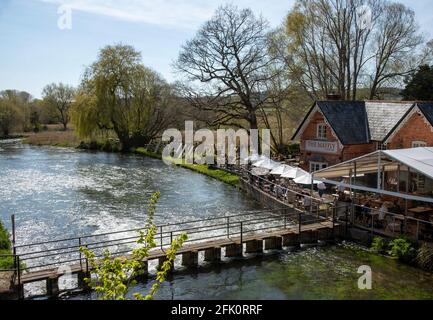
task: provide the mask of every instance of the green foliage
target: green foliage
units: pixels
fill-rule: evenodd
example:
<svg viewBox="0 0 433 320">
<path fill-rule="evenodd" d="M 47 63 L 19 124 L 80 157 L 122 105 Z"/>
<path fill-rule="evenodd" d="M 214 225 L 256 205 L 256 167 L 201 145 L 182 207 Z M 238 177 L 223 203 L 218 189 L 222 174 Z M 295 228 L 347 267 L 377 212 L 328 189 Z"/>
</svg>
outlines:
<svg viewBox="0 0 433 320">
<path fill-rule="evenodd" d="M 67 127 L 70 120 L 70 109 L 73 101 L 75 97 L 75 90 L 73 87 L 61 83 L 57 84 L 53 84 L 47 85 L 43 90 L 43 97 L 45 105 L 56 111 L 58 118 L 66 131 Z"/>
<path fill-rule="evenodd" d="M 416 257 L 417 251 L 412 242 L 404 237 L 400 237 L 391 241 L 388 246 L 389 250 L 389 254 L 393 257 L 397 258 L 403 262 L 412 263 Z"/>
<path fill-rule="evenodd" d="M 10 250 L 11 248 L 11 243 L 9 238 L 9 234 L 8 232 L 1 221 L 0 222 L 0 250 Z"/>
<path fill-rule="evenodd" d="M 388 241 L 385 239 L 381 237 L 375 237 L 372 242 L 371 246 L 371 250 L 374 252 L 382 254 L 382 253 L 386 253 L 386 252 L 388 245 Z"/>
<path fill-rule="evenodd" d="M 172 118 L 166 116 L 169 109 L 169 102 L 171 98 L 171 88 L 157 73 L 143 65 L 141 61 L 141 54 L 132 47 L 120 44 L 105 47 L 100 51 L 98 60 L 89 67 L 85 72 L 79 93 L 74 104 L 72 112 L 72 118 L 77 134 L 82 138 L 92 138 L 100 132 L 114 132 L 120 141 L 124 151 L 128 151 L 132 148 L 144 145 L 157 136 Z"/>
<path fill-rule="evenodd" d="M 6 255 L 11 253 L 11 243 L 8 232 L 5 228 L 1 221 L 0 222 L 0 255 Z M 0 257 L 0 269 L 7 270 L 5 269 L 10 269 L 12 268 L 14 264 L 13 259 L 12 257 Z"/>
<path fill-rule="evenodd" d="M 433 271 L 433 245 L 429 243 L 423 243 L 418 252 L 416 259 L 417 264 L 422 268 L 429 271 Z"/>
<path fill-rule="evenodd" d="M 24 125 L 24 103 L 19 97 L 17 92 L 11 90 L 0 93 L 0 136 L 8 136 L 14 131 L 21 130 Z"/>
<path fill-rule="evenodd" d="M 88 260 L 91 268 L 91 273 L 96 276 L 86 280 L 102 300 L 126 300 L 126 295 L 130 287 L 136 284 L 136 278 L 144 274 L 145 270 L 145 264 L 143 263 L 149 255 L 150 251 L 156 247 L 155 236 L 157 233 L 157 228 L 154 223 L 154 217 L 156 209 L 156 204 L 161 194 L 155 192 L 150 199 L 148 209 L 148 217 L 144 231 L 139 231 L 139 239 L 137 240 L 138 248 L 134 249 L 130 257 L 113 257 L 108 250 L 104 252 L 104 256 L 101 260 L 96 259 L 95 253 L 83 246 L 81 250 Z M 168 273 L 172 267 L 177 253 L 187 239 L 187 235 L 183 234 L 172 241 L 170 248 L 166 250 L 166 259 L 161 268 L 157 273 L 157 276 L 149 294 L 145 296 L 138 293 L 134 294 L 134 298 L 138 300 L 152 300 L 160 286 L 165 280 Z"/>
<path fill-rule="evenodd" d="M 418 70 L 411 78 L 407 79 L 405 89 L 401 93 L 405 100 L 416 100 L 433 101 L 433 66 L 425 65 L 420 66 Z"/>
</svg>

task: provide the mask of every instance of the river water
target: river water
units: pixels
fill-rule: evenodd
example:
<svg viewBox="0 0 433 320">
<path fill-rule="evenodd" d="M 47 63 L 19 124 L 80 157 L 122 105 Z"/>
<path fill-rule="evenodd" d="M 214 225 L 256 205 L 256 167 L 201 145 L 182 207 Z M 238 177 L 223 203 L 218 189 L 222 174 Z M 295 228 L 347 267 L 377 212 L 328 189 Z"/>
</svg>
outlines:
<svg viewBox="0 0 433 320">
<path fill-rule="evenodd" d="M 2 141 L 0 145 L 0 217 L 10 229 L 10 215 L 15 213 L 17 224 L 17 239 L 20 244 L 71 237 L 86 234 L 94 234 L 134 228 L 143 226 L 146 216 L 146 203 L 149 195 L 156 191 L 161 192 L 156 219 L 157 224 L 192 220 L 260 210 L 259 206 L 246 196 L 232 187 L 202 175 L 180 168 L 167 166 L 160 161 L 139 156 L 88 152 L 60 148 L 27 146 L 15 141 Z M 163 286 L 156 298 L 163 299 L 433 299 L 433 275 L 401 264 L 391 259 L 374 255 L 360 247 L 349 245 L 339 245 L 304 249 L 293 252 L 281 252 L 275 255 L 239 261 L 226 262 L 218 266 L 202 266 L 194 273 L 178 273 Z M 359 290 L 357 285 L 360 275 L 356 272 L 361 265 L 371 266 L 373 273 L 373 290 Z M 137 285 L 134 291 L 146 292 L 152 283 Z M 95 297 L 91 294 L 70 297 L 74 299 L 89 299 Z"/>
</svg>

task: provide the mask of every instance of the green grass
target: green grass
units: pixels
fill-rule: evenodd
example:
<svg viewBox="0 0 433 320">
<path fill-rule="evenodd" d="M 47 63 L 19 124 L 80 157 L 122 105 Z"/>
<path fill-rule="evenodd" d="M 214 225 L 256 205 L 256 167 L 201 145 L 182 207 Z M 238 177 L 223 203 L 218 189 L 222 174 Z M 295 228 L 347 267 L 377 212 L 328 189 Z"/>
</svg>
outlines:
<svg viewBox="0 0 433 320">
<path fill-rule="evenodd" d="M 185 168 L 199 173 L 221 181 L 232 186 L 237 187 L 239 186 L 239 176 L 230 173 L 223 170 L 218 170 L 210 169 L 207 165 L 189 164 L 182 162 L 184 161 L 172 158 L 166 158 L 163 160 L 167 160 L 173 164 L 177 166 Z M 139 148 L 135 150 L 135 153 L 149 157 L 162 160 L 162 156 L 153 152 L 149 151 L 144 148 Z"/>
</svg>

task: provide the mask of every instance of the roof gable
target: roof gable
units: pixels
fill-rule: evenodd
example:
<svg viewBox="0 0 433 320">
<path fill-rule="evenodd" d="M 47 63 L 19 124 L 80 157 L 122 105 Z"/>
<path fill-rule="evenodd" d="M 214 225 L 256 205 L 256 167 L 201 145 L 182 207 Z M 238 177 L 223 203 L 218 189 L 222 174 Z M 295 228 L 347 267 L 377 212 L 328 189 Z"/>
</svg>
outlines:
<svg viewBox="0 0 433 320">
<path fill-rule="evenodd" d="M 378 141 L 384 141 L 390 133 L 398 124 L 405 115 L 406 115 L 413 105 L 413 103 L 378 102 L 374 102 L 366 101 L 366 109 L 368 116 L 369 125 L 370 129 L 371 140 Z"/>
<path fill-rule="evenodd" d="M 423 102 L 421 103 L 417 103 L 418 108 L 419 108 L 425 117 L 433 127 L 433 102 Z"/>
<path fill-rule="evenodd" d="M 342 144 L 348 145 L 353 144 L 365 144 L 370 142 L 369 125 L 365 106 L 365 102 L 355 101 L 319 101 L 317 104 L 327 121 L 338 137 Z"/>
</svg>

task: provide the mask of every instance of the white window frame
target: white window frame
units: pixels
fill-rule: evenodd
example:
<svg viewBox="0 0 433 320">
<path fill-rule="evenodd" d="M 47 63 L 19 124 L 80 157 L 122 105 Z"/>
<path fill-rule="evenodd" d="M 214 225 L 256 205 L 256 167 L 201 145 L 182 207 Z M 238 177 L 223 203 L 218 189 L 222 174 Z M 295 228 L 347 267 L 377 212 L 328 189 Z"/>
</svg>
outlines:
<svg viewBox="0 0 433 320">
<path fill-rule="evenodd" d="M 325 162 L 317 162 L 311 161 L 309 162 L 310 166 L 310 173 L 312 173 L 326 168 L 329 167 L 329 164 Z"/>
<path fill-rule="evenodd" d="M 318 125 L 317 123 L 316 134 L 317 139 L 324 140 L 326 140 L 328 135 L 328 129 L 326 124 L 324 123 L 319 123 Z"/>
<path fill-rule="evenodd" d="M 424 141 L 412 141 L 412 148 L 425 147 L 427 147 L 427 143 Z"/>
</svg>

